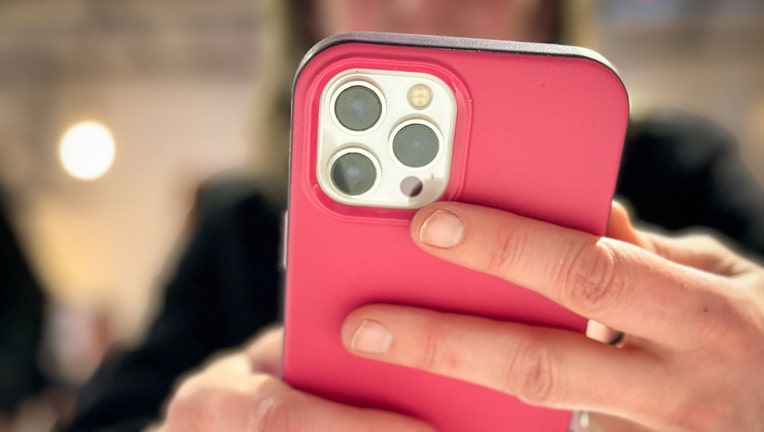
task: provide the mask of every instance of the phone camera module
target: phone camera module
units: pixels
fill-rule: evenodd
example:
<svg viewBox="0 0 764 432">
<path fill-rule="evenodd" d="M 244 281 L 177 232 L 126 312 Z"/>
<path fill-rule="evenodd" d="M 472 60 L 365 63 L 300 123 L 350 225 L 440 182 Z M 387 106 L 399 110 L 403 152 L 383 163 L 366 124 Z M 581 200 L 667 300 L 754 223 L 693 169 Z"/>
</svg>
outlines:
<svg viewBox="0 0 764 432">
<path fill-rule="evenodd" d="M 373 127 L 379 120 L 382 114 L 383 106 L 380 98 L 375 91 L 364 85 L 357 84 L 346 88 L 340 92 L 336 99 L 334 109 L 336 117 L 340 124 L 349 130 L 358 132 L 367 130 Z"/>
<path fill-rule="evenodd" d="M 410 123 L 400 128 L 395 134 L 393 138 L 392 145 L 393 152 L 398 160 L 405 165 L 409 167 L 416 168 L 423 167 L 431 163 L 437 157 L 440 147 L 440 138 L 433 128 L 423 123 Z"/>
<path fill-rule="evenodd" d="M 453 91 L 447 83 L 435 75 L 413 71 L 404 64 L 388 69 L 363 69 L 340 62 L 321 90 L 317 112 L 310 111 L 310 121 L 317 114 L 318 122 L 315 138 L 311 133 L 301 138 L 315 145 L 315 174 L 319 190 L 330 200 L 341 205 L 331 210 L 352 212 L 354 208 L 409 209 L 418 208 L 441 197 L 448 187 L 454 143 L 453 137 L 457 106 Z"/>
<path fill-rule="evenodd" d="M 331 166 L 331 179 L 336 188 L 343 193 L 350 196 L 356 196 L 361 195 L 369 191 L 375 184 L 377 180 L 377 169 L 371 158 L 359 152 L 352 151 L 343 154 L 335 159 Z"/>
</svg>

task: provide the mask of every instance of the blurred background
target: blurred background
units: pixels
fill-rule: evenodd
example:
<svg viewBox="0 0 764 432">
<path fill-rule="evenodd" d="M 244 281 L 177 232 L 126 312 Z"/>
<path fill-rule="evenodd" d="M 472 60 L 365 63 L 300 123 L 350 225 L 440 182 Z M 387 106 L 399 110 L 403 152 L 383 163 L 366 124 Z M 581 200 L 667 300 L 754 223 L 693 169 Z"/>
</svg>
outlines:
<svg viewBox="0 0 764 432">
<path fill-rule="evenodd" d="M 256 87 L 261 23 L 256 0 L 0 0 L 0 188 L 8 205 L 11 224 L 49 301 L 41 359 L 45 372 L 70 390 L 87 378 L 111 343 L 136 343 L 147 326 L 166 271 L 172 268 L 198 184 L 211 176 L 246 166 L 254 150 L 249 134 L 251 112 L 257 101 Z M 635 117 L 657 107 L 676 108 L 701 114 L 725 126 L 739 139 L 751 170 L 764 181 L 764 3 L 759 0 L 570 0 L 575 16 L 574 41 L 603 53 L 617 66 L 629 91 Z M 53 417 L 39 414 L 40 407 L 31 404 L 17 430 L 37 430 Z M 12 271 L 1 261 L 0 272 Z"/>
</svg>

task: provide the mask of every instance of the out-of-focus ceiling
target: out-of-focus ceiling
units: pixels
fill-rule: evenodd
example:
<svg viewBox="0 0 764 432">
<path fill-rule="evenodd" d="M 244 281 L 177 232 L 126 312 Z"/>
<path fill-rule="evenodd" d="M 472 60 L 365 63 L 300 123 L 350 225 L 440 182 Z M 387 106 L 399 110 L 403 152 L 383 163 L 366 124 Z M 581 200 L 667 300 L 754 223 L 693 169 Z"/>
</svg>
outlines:
<svg viewBox="0 0 764 432">
<path fill-rule="evenodd" d="M 44 285 L 55 300 L 83 305 L 105 305 L 121 335 L 135 335 L 144 316 L 163 263 L 177 240 L 188 211 L 188 198 L 199 182 L 215 174 L 245 166 L 252 144 L 247 133 L 256 77 L 259 0 L 0 0 L 0 199 L 10 198 L 13 219 Z M 111 130 L 116 142 L 116 157 L 111 170 L 96 181 L 83 181 L 71 178 L 59 164 L 58 144 L 66 128 L 81 120 L 99 120 Z"/>
<path fill-rule="evenodd" d="M 103 91 L 117 85 L 156 82 L 181 82 L 252 83 L 255 74 L 258 19 L 258 0 L 0 0 L 0 187 L 21 194 L 61 184 L 52 149 L 71 115 L 92 115 L 93 106 L 102 111 Z M 89 108 L 83 113 L 70 113 L 74 98 Z"/>
<path fill-rule="evenodd" d="M 254 59 L 254 31 L 257 25 L 256 4 L 254 0 L 28 0 L 0 1 L 0 87 L 13 87 L 31 84 L 128 78 L 133 79 L 138 75 L 163 76 L 225 74 L 229 78 L 250 78 Z"/>
</svg>

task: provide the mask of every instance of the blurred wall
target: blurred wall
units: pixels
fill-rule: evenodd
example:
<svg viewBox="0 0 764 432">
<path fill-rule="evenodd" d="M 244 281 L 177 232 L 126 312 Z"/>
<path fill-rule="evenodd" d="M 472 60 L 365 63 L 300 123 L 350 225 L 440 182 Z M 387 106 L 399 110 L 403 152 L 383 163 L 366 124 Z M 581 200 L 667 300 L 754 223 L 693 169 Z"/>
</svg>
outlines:
<svg viewBox="0 0 764 432">
<path fill-rule="evenodd" d="M 196 185 L 207 176 L 245 164 L 249 153 L 248 116 L 253 100 L 253 74 L 256 19 L 253 1 L 216 1 L 37 0 L 0 2 L 0 180 L 14 199 L 16 221 L 43 282 L 56 301 L 108 314 L 119 338 L 133 338 L 140 334 L 154 290 L 161 285 L 163 267 L 174 262 L 170 252 L 176 247 Z M 65 173 L 58 162 L 57 145 L 63 131 L 75 121 L 95 118 L 110 128 L 116 140 L 116 159 L 110 171 L 97 181 L 76 180 Z"/>
<path fill-rule="evenodd" d="M 721 124 L 735 134 L 739 141 L 746 161 L 755 175 L 764 183 L 764 2 L 757 0 L 597 0 L 593 3 L 596 32 L 595 47 L 613 62 L 619 70 L 630 94 L 634 115 L 641 115 L 656 108 L 674 108 L 701 114 Z"/>
</svg>

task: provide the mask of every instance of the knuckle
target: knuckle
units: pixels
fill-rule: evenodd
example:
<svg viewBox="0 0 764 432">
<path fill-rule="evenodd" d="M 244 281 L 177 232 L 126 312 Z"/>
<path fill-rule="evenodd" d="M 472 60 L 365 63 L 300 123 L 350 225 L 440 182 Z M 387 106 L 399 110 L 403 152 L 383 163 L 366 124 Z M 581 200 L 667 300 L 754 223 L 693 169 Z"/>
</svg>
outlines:
<svg viewBox="0 0 764 432">
<path fill-rule="evenodd" d="M 252 395 L 247 404 L 245 413 L 247 417 L 245 430 L 253 432 L 284 432 L 300 430 L 296 427 L 300 417 L 296 409 L 297 399 L 283 383 L 268 375 L 261 375 L 254 381 L 253 388 L 249 391 Z"/>
<path fill-rule="evenodd" d="M 257 400 L 255 409 L 251 410 L 248 426 L 245 430 L 253 432 L 286 432 L 292 430 L 290 427 L 292 417 L 290 413 L 289 405 L 285 398 L 278 395 L 272 395 Z"/>
<path fill-rule="evenodd" d="M 619 302 L 625 291 L 625 279 L 619 273 L 619 252 L 606 242 L 599 241 L 595 245 L 587 244 L 572 253 L 567 265 L 562 265 L 558 278 L 562 291 L 563 303 L 577 306 L 586 312 L 593 313 L 608 309 Z"/>
<path fill-rule="evenodd" d="M 445 368 L 447 353 L 445 347 L 441 341 L 440 332 L 432 326 L 424 332 L 421 348 L 414 360 L 414 367 L 433 372 L 443 372 Z"/>
<path fill-rule="evenodd" d="M 165 419 L 164 430 L 171 432 L 190 430 L 199 430 L 214 429 L 216 424 L 215 413 L 206 409 L 201 397 L 194 395 L 195 396 L 174 397 L 170 402 L 167 408 Z"/>
<path fill-rule="evenodd" d="M 705 234 L 696 233 L 687 235 L 683 240 L 686 247 L 693 249 L 692 265 L 719 275 L 728 276 L 733 276 L 744 272 L 750 268 L 745 260 L 740 259 L 725 243 L 718 238 Z"/>
<path fill-rule="evenodd" d="M 206 394 L 211 391 L 205 388 L 203 380 L 197 377 L 193 377 L 183 382 L 170 400 L 166 409 L 164 424 L 163 430 L 170 432 L 200 429 L 205 425 L 213 424 L 213 419 L 208 418 L 210 414 L 207 410 L 199 409 L 204 407 L 203 401 Z"/>
<path fill-rule="evenodd" d="M 238 382 L 214 383 L 192 379 L 182 385 L 167 407 L 164 429 L 171 432 L 194 430 L 241 430 L 253 432 L 281 432 L 296 431 L 293 399 L 281 383 L 271 377 L 263 376 L 253 376 L 251 381 L 243 380 Z"/>
<path fill-rule="evenodd" d="M 730 251 L 728 247 L 720 238 L 721 234 L 707 232 L 699 233 L 688 233 L 684 238 L 685 242 L 696 251 L 715 254 L 728 252 Z"/>
<path fill-rule="evenodd" d="M 501 226 L 496 233 L 496 237 L 490 252 L 490 259 L 488 263 L 488 271 L 493 274 L 500 275 L 507 274 L 512 271 L 519 263 L 527 242 L 527 235 L 524 231 L 520 230 L 515 227 Z"/>
<path fill-rule="evenodd" d="M 506 372 L 507 391 L 514 394 L 519 398 L 527 403 L 535 405 L 548 405 L 553 403 L 552 398 L 555 390 L 556 382 L 554 370 L 553 356 L 548 346 L 541 341 L 534 341 L 519 349 L 512 356 Z"/>
</svg>

